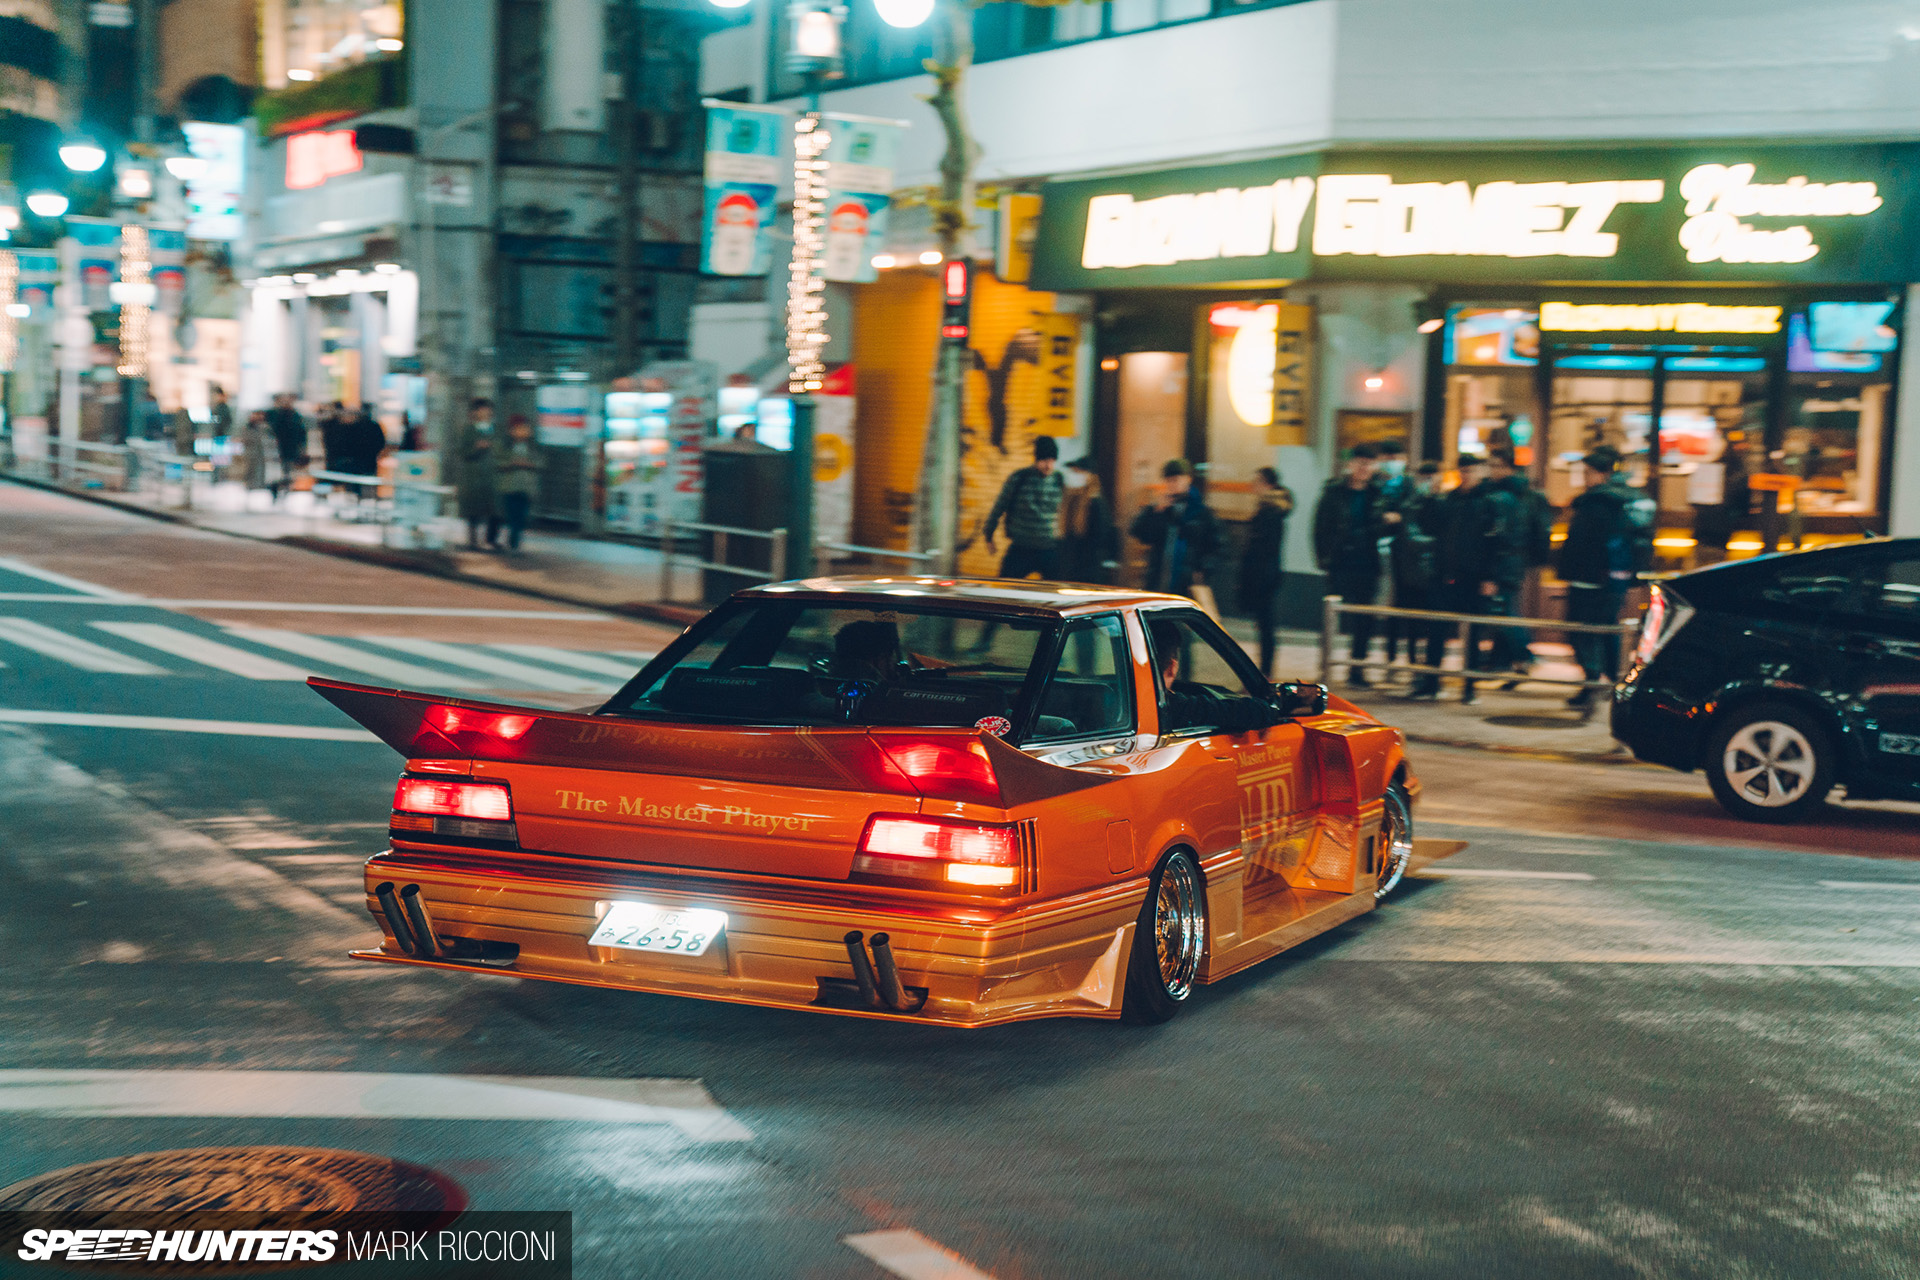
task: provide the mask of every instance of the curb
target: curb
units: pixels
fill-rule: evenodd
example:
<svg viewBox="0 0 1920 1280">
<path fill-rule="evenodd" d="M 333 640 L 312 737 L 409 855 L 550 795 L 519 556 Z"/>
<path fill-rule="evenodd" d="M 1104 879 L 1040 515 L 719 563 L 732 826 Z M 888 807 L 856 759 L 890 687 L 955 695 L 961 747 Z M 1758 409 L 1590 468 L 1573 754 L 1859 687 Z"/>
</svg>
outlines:
<svg viewBox="0 0 1920 1280">
<path fill-rule="evenodd" d="M 1588 752 L 1519 746 L 1405 731 L 1407 742 L 1459 749 L 1468 749 L 1533 759 L 1567 763 L 1616 765 L 1636 765 L 1642 763 L 1626 752 Z"/>
<path fill-rule="evenodd" d="M 185 527 L 200 528 L 194 521 L 177 513 L 160 510 L 121 501 L 102 491 L 71 489 L 53 482 L 6 473 L 0 478 L 8 482 L 97 504 L 146 518 Z"/>
</svg>

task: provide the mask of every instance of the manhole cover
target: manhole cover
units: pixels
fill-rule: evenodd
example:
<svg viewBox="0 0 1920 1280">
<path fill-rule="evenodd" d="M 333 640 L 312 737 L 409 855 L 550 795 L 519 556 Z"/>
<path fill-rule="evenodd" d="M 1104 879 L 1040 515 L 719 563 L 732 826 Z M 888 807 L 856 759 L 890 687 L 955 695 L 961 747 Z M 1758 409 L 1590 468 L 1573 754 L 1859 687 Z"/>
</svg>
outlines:
<svg viewBox="0 0 1920 1280">
<path fill-rule="evenodd" d="M 1576 717 L 1526 714 L 1485 716 L 1484 723 L 1511 728 L 1560 730 L 1580 728 L 1588 722 Z"/>
<path fill-rule="evenodd" d="M 189 1149 L 139 1153 L 53 1171 L 0 1188 L 0 1211 L 80 1213 L 149 1212 L 188 1213 L 260 1213 L 325 1212 L 458 1214 L 466 1205 L 466 1194 L 455 1182 L 432 1169 L 380 1156 L 341 1150 L 292 1147 L 233 1147 Z"/>
</svg>

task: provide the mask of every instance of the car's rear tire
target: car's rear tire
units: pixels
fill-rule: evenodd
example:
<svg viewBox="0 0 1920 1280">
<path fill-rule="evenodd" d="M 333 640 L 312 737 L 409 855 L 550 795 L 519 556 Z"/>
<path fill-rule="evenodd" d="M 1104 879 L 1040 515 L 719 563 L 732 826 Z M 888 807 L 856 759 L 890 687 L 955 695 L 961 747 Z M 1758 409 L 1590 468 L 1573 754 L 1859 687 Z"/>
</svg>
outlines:
<svg viewBox="0 0 1920 1280">
<path fill-rule="evenodd" d="M 1399 887 L 1409 867 L 1413 849 L 1413 823 L 1410 804 L 1404 791 L 1397 782 L 1383 795 L 1384 809 L 1378 843 L 1380 870 L 1375 893 L 1376 901 L 1383 900 Z"/>
<path fill-rule="evenodd" d="M 1710 737 L 1704 765 L 1715 797 L 1729 813 L 1744 820 L 1783 823 L 1801 820 L 1820 807 L 1833 785 L 1834 752 L 1824 729 L 1807 713 L 1785 703 L 1761 702 L 1737 708 L 1726 715 Z"/>
<path fill-rule="evenodd" d="M 1175 850 L 1164 857 L 1150 879 L 1149 891 L 1139 919 L 1130 956 L 1122 1016 L 1131 1023 L 1161 1023 L 1173 1017 L 1197 983 L 1206 941 L 1206 907 L 1204 885 L 1195 857 L 1187 850 Z"/>
</svg>

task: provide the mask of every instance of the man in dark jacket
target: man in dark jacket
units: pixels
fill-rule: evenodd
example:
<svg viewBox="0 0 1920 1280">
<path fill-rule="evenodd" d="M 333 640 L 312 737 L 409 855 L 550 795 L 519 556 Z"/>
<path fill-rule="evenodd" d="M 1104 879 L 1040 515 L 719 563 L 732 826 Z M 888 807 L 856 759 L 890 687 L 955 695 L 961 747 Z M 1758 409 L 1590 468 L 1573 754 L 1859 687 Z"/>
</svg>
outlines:
<svg viewBox="0 0 1920 1280">
<path fill-rule="evenodd" d="M 1442 498 L 1436 489 L 1440 465 L 1431 459 L 1421 463 L 1388 517 L 1391 528 L 1388 552 L 1395 608 L 1432 609 L 1434 605 L 1436 537 L 1434 531 Z M 1427 637 L 1427 665 L 1438 665 L 1438 656 L 1444 652 L 1445 625 L 1414 619 L 1394 619 L 1386 638 L 1386 660 L 1393 663 L 1400 640 L 1405 638 L 1409 662 L 1421 662 L 1421 638 Z M 1438 690 L 1438 677 L 1422 675 L 1415 678 L 1413 691 L 1416 696 L 1429 696 Z M 1439 628 L 1439 648 L 1435 650 L 1432 635 Z"/>
<path fill-rule="evenodd" d="M 1459 462 L 1463 482 L 1441 502 L 1435 527 L 1436 604 L 1442 611 L 1484 616 L 1490 614 L 1501 592 L 1517 590 L 1524 570 L 1512 532 L 1515 503 L 1511 494 L 1488 483 L 1486 459 L 1463 454 Z M 1468 670 L 1475 669 L 1484 628 L 1474 628 L 1463 663 Z M 1475 681 L 1465 680 L 1462 702 L 1475 702 Z"/>
<path fill-rule="evenodd" d="M 1512 446 L 1496 445 L 1489 452 L 1489 488 L 1507 495 L 1511 501 L 1508 549 L 1518 565 L 1513 569 L 1511 586 L 1504 586 L 1489 600 L 1488 613 L 1495 616 L 1518 616 L 1529 569 L 1550 562 L 1552 509 L 1538 490 L 1534 489 L 1525 473 L 1517 468 Z M 1511 669 L 1522 675 L 1530 668 L 1532 655 L 1527 646 L 1527 632 L 1512 628 L 1497 628 L 1492 630 L 1493 644 L 1488 661 L 1489 669 Z M 1510 691 L 1521 682 L 1518 678 L 1502 683 L 1501 690 Z"/>
<path fill-rule="evenodd" d="M 295 471 L 306 462 L 309 431 L 306 422 L 295 408 L 292 393 L 275 394 L 272 408 L 267 411 L 267 424 L 275 440 L 285 478 L 281 483 L 287 484 Z"/>
<path fill-rule="evenodd" d="M 1317 565 L 1327 576 L 1326 591 L 1350 604 L 1371 605 L 1376 601 L 1382 566 L 1378 542 L 1388 529 L 1386 499 L 1376 478 L 1377 452 L 1372 445 L 1360 444 L 1349 450 L 1343 475 L 1326 482 L 1314 512 L 1314 548 Z M 1348 685 L 1358 688 L 1372 687 L 1363 663 L 1368 659 L 1375 623 L 1371 614 L 1347 614 L 1349 649 Z"/>
<path fill-rule="evenodd" d="M 1189 595 L 1195 582 L 1204 580 L 1207 565 L 1218 542 L 1217 522 L 1203 495 L 1193 485 L 1192 467 L 1183 459 L 1173 459 L 1163 467 L 1163 485 L 1153 504 L 1141 510 L 1129 527 L 1129 536 L 1149 547 L 1146 589 Z"/>
<path fill-rule="evenodd" d="M 993 551 L 996 530 L 1004 517 L 1009 545 L 999 571 L 1002 578 L 1023 579 L 1036 573 L 1045 580 L 1057 577 L 1058 515 L 1064 491 L 1063 478 L 1057 474 L 1058 445 L 1053 437 L 1044 435 L 1034 438 L 1034 464 L 1016 471 L 1007 478 L 987 518 L 983 533 L 987 550 Z"/>
<path fill-rule="evenodd" d="M 1247 527 L 1238 583 L 1240 602 L 1253 619 L 1259 639 L 1259 662 L 1263 676 L 1272 681 L 1275 652 L 1274 601 L 1282 578 L 1281 563 L 1287 519 L 1294 506 L 1293 492 L 1280 483 L 1279 475 L 1272 466 L 1258 469 L 1253 485 L 1256 505 Z"/>
<path fill-rule="evenodd" d="M 1092 457 L 1087 456 L 1065 464 L 1065 493 L 1061 513 L 1062 576 L 1065 581 L 1092 584 L 1113 583 L 1119 563 L 1119 540 L 1111 505 L 1106 498 Z"/>
<path fill-rule="evenodd" d="M 1620 456 L 1614 448 L 1602 445 L 1584 457 L 1586 488 L 1572 500 L 1567 536 L 1559 553 L 1558 574 L 1567 585 L 1566 621 L 1606 625 L 1617 623 L 1627 593 L 1644 561 L 1650 558 L 1655 503 L 1643 492 L 1630 487 L 1617 471 Z M 1619 639 L 1599 633 L 1574 633 L 1570 638 L 1587 680 L 1618 679 Z M 1590 705 L 1592 690 L 1582 687 L 1568 701 L 1568 706 L 1583 709 Z"/>
</svg>

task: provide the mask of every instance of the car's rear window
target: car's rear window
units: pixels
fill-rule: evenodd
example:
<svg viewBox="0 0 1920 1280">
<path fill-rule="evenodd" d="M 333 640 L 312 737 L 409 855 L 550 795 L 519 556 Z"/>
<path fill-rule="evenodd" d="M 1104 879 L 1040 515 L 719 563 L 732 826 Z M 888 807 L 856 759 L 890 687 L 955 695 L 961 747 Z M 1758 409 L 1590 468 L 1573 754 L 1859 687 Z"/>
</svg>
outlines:
<svg viewBox="0 0 1920 1280">
<path fill-rule="evenodd" d="M 687 722 L 786 725 L 872 724 L 918 726 L 970 726 L 989 716 L 1020 722 L 1030 672 L 1052 620 L 861 604 L 835 605 L 793 601 L 746 601 L 725 606 L 696 627 L 685 650 L 670 652 L 643 671 L 636 686 L 604 709 L 608 712 Z"/>
</svg>

